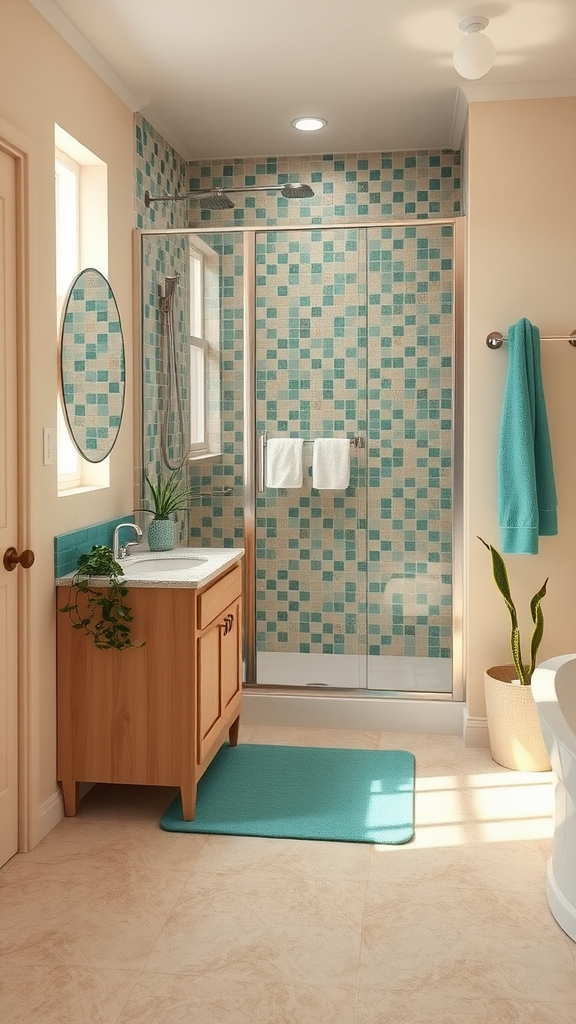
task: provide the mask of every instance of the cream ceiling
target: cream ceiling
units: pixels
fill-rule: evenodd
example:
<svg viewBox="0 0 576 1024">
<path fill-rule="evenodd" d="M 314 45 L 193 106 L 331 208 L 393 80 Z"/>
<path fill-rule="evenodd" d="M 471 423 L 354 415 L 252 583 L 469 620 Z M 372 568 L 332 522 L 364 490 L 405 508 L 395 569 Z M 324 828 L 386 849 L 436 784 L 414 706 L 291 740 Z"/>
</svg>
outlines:
<svg viewBox="0 0 576 1024">
<path fill-rule="evenodd" d="M 576 0 L 508 0 L 476 3 L 467 0 L 223 0 L 31 0 L 34 5 L 134 110 L 140 110 L 186 159 L 275 154 L 335 153 L 458 147 L 468 100 L 575 94 Z M 478 83 L 464 83 L 452 66 L 451 53 L 462 36 L 458 22 L 470 14 L 483 14 L 491 19 L 487 31 L 496 46 L 496 63 L 488 75 Z M 323 132 L 306 134 L 295 131 L 289 122 L 303 114 L 319 115 L 329 122 Z"/>
</svg>

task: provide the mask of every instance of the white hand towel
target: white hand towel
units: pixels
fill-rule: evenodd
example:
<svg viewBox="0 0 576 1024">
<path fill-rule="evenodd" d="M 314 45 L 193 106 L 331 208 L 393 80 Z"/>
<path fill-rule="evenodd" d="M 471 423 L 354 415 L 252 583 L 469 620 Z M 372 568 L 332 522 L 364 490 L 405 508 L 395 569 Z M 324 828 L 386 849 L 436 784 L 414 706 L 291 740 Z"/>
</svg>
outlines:
<svg viewBox="0 0 576 1024">
<path fill-rule="evenodd" d="M 313 449 L 312 486 L 317 489 L 345 489 L 349 486 L 350 470 L 350 440 L 346 438 L 319 438 L 314 441 Z"/>
<path fill-rule="evenodd" d="M 266 486 L 276 488 L 301 488 L 303 483 L 303 438 L 273 438 L 266 441 Z"/>
</svg>

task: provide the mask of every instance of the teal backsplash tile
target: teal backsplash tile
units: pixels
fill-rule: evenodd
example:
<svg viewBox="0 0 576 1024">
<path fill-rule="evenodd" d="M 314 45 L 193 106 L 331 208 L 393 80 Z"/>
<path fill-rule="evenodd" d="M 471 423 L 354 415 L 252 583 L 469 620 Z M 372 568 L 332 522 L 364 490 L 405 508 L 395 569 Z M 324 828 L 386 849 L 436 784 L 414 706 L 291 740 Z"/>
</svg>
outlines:
<svg viewBox="0 0 576 1024">
<path fill-rule="evenodd" d="M 58 578 L 76 570 L 79 556 L 90 551 L 94 545 L 105 545 L 112 548 L 114 528 L 121 523 L 136 521 L 131 511 L 125 516 L 88 527 L 66 534 L 55 536 L 54 542 L 55 577 Z"/>
</svg>

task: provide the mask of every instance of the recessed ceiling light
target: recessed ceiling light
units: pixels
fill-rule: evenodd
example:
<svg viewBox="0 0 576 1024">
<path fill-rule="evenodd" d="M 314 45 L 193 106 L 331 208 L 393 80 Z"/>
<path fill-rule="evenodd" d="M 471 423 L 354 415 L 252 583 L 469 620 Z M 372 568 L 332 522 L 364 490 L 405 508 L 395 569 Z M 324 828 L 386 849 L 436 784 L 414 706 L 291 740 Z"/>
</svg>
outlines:
<svg viewBox="0 0 576 1024">
<path fill-rule="evenodd" d="M 303 131 L 316 131 L 321 129 L 327 125 L 327 121 L 321 118 L 315 117 L 299 117 L 291 122 L 292 126 L 298 130 Z"/>
</svg>

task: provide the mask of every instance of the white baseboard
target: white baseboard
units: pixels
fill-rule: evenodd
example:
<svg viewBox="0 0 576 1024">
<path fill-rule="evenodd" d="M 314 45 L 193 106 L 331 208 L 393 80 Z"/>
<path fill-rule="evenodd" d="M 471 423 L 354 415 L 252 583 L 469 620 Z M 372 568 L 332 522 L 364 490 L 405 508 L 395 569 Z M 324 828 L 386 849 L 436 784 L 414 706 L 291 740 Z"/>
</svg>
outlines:
<svg viewBox="0 0 576 1024">
<path fill-rule="evenodd" d="M 40 805 L 40 819 L 39 842 L 61 821 L 64 816 L 64 808 L 61 788 L 60 787 Z M 80 783 L 79 798 L 82 799 L 86 794 L 93 787 L 94 783 Z"/>
<path fill-rule="evenodd" d="M 245 692 L 243 696 L 242 721 L 244 725 L 281 725 L 299 728 L 327 728 L 456 735 L 463 736 L 463 704 L 459 702 L 438 700 L 390 698 L 385 699 L 366 697 L 320 696 Z"/>
<path fill-rule="evenodd" d="M 487 723 L 487 719 L 482 717 L 472 717 L 468 715 L 466 709 L 464 709 L 464 738 L 465 746 L 474 747 L 489 747 L 490 745 Z"/>
<path fill-rule="evenodd" d="M 60 787 L 40 805 L 40 826 L 39 835 L 40 841 L 55 827 L 64 816 L 64 809 L 62 795 Z"/>
</svg>

